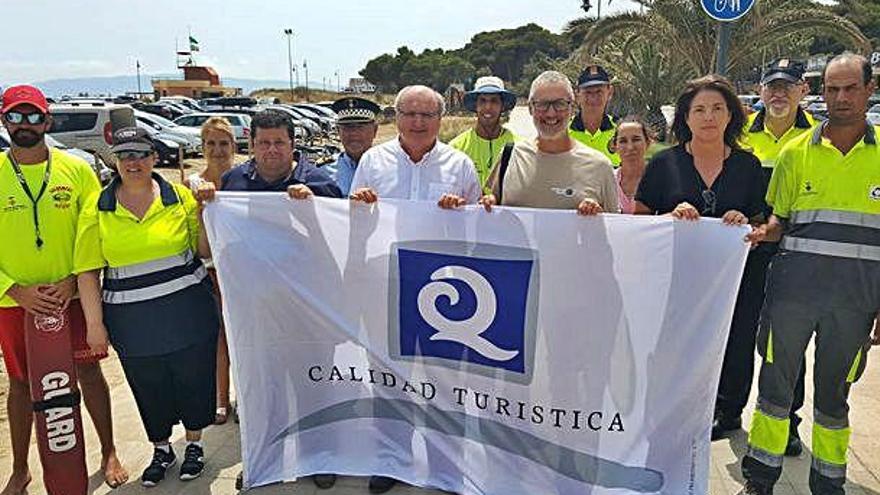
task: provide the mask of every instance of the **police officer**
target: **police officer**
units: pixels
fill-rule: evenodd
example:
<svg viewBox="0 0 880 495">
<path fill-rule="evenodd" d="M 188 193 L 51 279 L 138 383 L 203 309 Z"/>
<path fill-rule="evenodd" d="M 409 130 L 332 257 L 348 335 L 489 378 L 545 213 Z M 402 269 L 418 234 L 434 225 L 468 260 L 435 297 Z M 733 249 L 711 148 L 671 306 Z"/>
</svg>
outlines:
<svg viewBox="0 0 880 495">
<path fill-rule="evenodd" d="M 339 187 L 343 195 L 349 195 L 352 181 L 359 161 L 364 152 L 372 146 L 378 130 L 377 116 L 381 110 L 377 104 L 367 99 L 356 97 L 346 97 L 335 101 L 331 107 L 338 115 L 337 124 L 340 140 L 344 150 L 335 162 L 324 166 Z"/>
<path fill-rule="evenodd" d="M 593 64 L 585 68 L 578 78 L 578 85 L 575 97 L 579 110 L 570 125 L 569 134 L 578 141 L 605 154 L 612 162 L 615 167 L 619 166 L 620 157 L 609 148 L 615 132 L 615 125 L 612 119 L 606 112 L 607 106 L 614 93 L 608 72 L 601 66 Z"/>
<path fill-rule="evenodd" d="M 770 494 L 779 477 L 789 430 L 789 415 L 793 392 L 806 347 L 815 332 L 813 457 L 809 481 L 812 494 L 843 495 L 850 430 L 847 399 L 850 387 L 864 368 L 864 353 L 880 301 L 880 147 L 877 142 L 879 129 L 864 120 L 867 103 L 875 88 L 870 63 L 862 56 L 846 53 L 831 60 L 823 73 L 824 93 L 830 118 L 790 142 L 778 156 L 766 198 L 774 211 L 769 223 L 749 235 L 752 241 L 780 239 L 780 251 L 770 269 L 759 337 L 763 360 L 759 381 L 759 394 L 742 468 L 746 481 L 745 494 Z"/>
<path fill-rule="evenodd" d="M 763 243 L 749 255 L 737 304 L 744 309 L 735 315 L 726 349 L 716 403 L 716 415 L 712 432 L 713 441 L 722 438 L 730 431 L 740 429 L 742 409 L 746 406 L 753 378 L 755 341 L 759 316 L 764 297 L 764 286 L 767 267 L 776 250 L 776 243 Z M 749 149 L 761 160 L 766 186 L 769 181 L 777 156 L 784 145 L 806 132 L 814 125 L 813 119 L 800 107 L 800 101 L 806 92 L 806 85 L 803 78 L 804 68 L 802 63 L 784 58 L 770 63 L 762 75 L 761 88 L 762 110 L 749 116 L 742 138 L 743 147 Z M 804 398 L 803 368 L 802 368 L 790 414 L 791 431 L 785 454 L 796 457 L 803 451 L 797 428 L 801 420 L 795 412 L 803 406 Z"/>
</svg>

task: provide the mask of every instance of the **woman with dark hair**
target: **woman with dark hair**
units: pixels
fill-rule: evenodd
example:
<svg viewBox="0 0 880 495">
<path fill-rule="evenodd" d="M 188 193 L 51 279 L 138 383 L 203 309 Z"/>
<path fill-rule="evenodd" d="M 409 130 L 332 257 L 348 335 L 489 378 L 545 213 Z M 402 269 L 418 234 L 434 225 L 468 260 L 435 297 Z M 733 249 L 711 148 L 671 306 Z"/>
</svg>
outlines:
<svg viewBox="0 0 880 495">
<path fill-rule="evenodd" d="M 610 149 L 620 157 L 621 164 L 615 171 L 615 178 L 617 183 L 619 208 L 621 213 L 630 214 L 635 213 L 635 195 L 646 168 L 645 156 L 648 148 L 654 139 L 652 131 L 641 116 L 635 115 L 628 115 L 618 123 L 611 141 Z"/>
<path fill-rule="evenodd" d="M 649 163 L 636 193 L 636 214 L 669 214 L 677 219 L 697 220 L 703 217 L 718 217 L 727 225 L 760 224 L 766 222 L 768 208 L 764 199 L 766 193 L 760 162 L 754 155 L 741 149 L 738 143 L 745 121 L 743 109 L 731 84 L 722 76 L 710 75 L 689 82 L 677 101 L 672 130 L 678 144 L 657 154 Z M 759 295 L 763 280 L 747 262 L 734 311 L 715 408 L 712 436 L 713 440 L 721 438 L 727 433 L 740 428 L 742 411 L 746 404 L 753 373 L 755 341 L 758 319 L 763 300 Z M 743 380 L 749 381 L 745 394 L 740 393 Z"/>
</svg>

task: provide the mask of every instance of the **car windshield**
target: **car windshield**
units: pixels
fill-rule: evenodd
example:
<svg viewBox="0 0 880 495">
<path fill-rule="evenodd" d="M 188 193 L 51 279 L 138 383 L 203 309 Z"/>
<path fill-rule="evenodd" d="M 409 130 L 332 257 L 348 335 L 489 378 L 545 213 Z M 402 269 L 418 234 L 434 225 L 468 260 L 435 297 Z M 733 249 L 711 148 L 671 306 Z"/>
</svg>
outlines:
<svg viewBox="0 0 880 495">
<path fill-rule="evenodd" d="M 150 114 L 149 117 L 144 117 L 145 119 L 150 120 L 157 123 L 162 126 L 167 127 L 175 127 L 178 125 L 172 121 L 160 116 L 154 114 Z"/>
</svg>

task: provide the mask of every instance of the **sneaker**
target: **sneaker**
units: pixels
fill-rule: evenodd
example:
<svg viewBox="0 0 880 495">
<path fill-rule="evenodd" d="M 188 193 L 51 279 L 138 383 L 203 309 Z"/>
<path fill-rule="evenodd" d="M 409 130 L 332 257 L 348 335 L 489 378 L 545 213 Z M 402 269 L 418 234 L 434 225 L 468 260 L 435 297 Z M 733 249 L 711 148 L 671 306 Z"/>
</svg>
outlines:
<svg viewBox="0 0 880 495">
<path fill-rule="evenodd" d="M 146 487 L 154 487 L 164 479 L 166 471 L 176 463 L 176 457 L 172 448 L 167 452 L 159 448 L 155 448 L 152 460 L 150 464 L 144 471 L 141 478 L 142 485 Z"/>
<path fill-rule="evenodd" d="M 197 478 L 202 474 L 204 467 L 204 455 L 202 447 L 195 444 L 191 443 L 186 446 L 184 459 L 181 465 L 180 470 L 179 479 L 183 481 L 188 481 Z"/>
<path fill-rule="evenodd" d="M 740 495 L 773 495 L 773 490 L 772 486 L 766 486 L 755 483 L 747 480 L 743 490 Z"/>
<path fill-rule="evenodd" d="M 732 417 L 721 414 L 718 414 L 714 419 L 711 432 L 711 440 L 714 441 L 725 438 L 732 432 L 741 429 L 742 425 L 742 421 L 740 416 Z"/>
<path fill-rule="evenodd" d="M 397 480 L 389 477 L 379 476 L 371 476 L 369 479 L 368 489 L 370 494 L 380 494 L 385 493 L 392 489 L 397 484 Z"/>
<path fill-rule="evenodd" d="M 328 489 L 334 486 L 337 479 L 337 474 L 316 474 L 312 476 L 313 483 L 319 488 L 322 489 Z"/>
</svg>

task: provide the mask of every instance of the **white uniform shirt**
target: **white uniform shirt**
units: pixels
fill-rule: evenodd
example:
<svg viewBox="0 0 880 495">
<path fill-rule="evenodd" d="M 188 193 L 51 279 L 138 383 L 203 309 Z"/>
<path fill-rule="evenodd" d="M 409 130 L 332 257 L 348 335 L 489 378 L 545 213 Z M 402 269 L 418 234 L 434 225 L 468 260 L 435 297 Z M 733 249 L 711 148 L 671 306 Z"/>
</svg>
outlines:
<svg viewBox="0 0 880 495">
<path fill-rule="evenodd" d="M 352 192 L 360 188 L 368 187 L 374 190 L 380 198 L 404 199 L 436 202 L 444 194 L 448 193 L 462 197 L 470 204 L 476 203 L 481 195 L 481 189 L 474 164 L 467 155 L 441 142 L 437 141 L 434 147 L 417 163 L 413 162 L 401 146 L 398 138 L 371 148 L 362 156 L 354 176 L 351 187 Z"/>
</svg>

